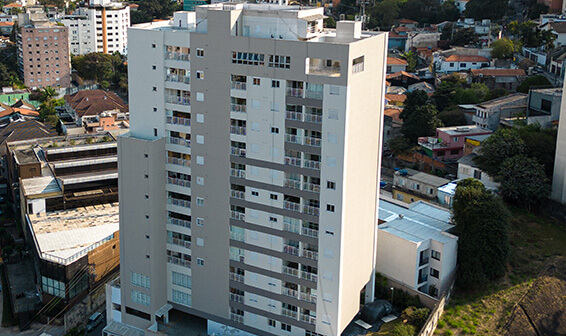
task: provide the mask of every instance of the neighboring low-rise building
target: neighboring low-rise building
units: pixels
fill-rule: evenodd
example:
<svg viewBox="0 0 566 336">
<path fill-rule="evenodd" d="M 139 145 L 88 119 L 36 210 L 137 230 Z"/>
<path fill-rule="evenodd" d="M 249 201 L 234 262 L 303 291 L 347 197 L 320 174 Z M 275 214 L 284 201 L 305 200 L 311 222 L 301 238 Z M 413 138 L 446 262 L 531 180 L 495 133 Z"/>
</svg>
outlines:
<svg viewBox="0 0 566 336">
<path fill-rule="evenodd" d="M 428 203 L 421 201 L 408 205 L 392 200 L 380 199 L 379 204 L 378 244 L 376 271 L 398 284 L 403 286 L 429 295 L 438 299 L 449 287 L 456 270 L 458 237 L 449 232 L 455 227 L 450 222 L 451 212 Z"/>
<path fill-rule="evenodd" d="M 437 65 L 437 69 L 441 72 L 452 72 L 467 71 L 473 69 L 478 69 L 489 66 L 490 62 L 488 58 L 482 56 L 468 55 L 452 55 L 446 58 L 441 58 L 440 62 Z"/>
<path fill-rule="evenodd" d="M 438 192 L 437 199 L 439 203 L 443 205 L 448 207 L 452 207 L 453 202 L 457 185 L 457 181 L 452 181 L 438 188 Z"/>
<path fill-rule="evenodd" d="M 386 75 L 386 79 L 393 85 L 391 86 L 402 86 L 402 87 L 406 88 L 410 85 L 416 83 L 420 81 L 419 77 L 413 74 L 409 73 L 405 71 L 400 71 L 398 72 Z"/>
<path fill-rule="evenodd" d="M 77 92 L 71 95 L 65 95 L 65 110 L 71 118 L 75 121 L 78 126 L 83 126 L 87 128 L 104 127 L 100 125 L 92 125 L 97 119 L 100 124 L 100 118 L 109 114 L 116 120 L 120 121 L 129 119 L 129 110 L 128 106 L 116 93 L 109 91 L 98 90 L 85 90 Z"/>
<path fill-rule="evenodd" d="M 546 89 L 538 89 L 530 90 L 528 96 L 528 106 L 526 115 L 528 124 L 539 123 L 544 128 L 549 128 L 555 126 L 560 118 L 561 109 L 560 109 L 563 91 L 562 88 L 550 88 Z"/>
<path fill-rule="evenodd" d="M 412 203 L 419 200 L 432 201 L 436 201 L 437 198 L 438 188 L 450 182 L 449 180 L 433 175 L 410 169 L 401 169 L 403 170 L 396 171 L 394 175 L 392 194 L 393 198 L 407 203 Z"/>
<path fill-rule="evenodd" d="M 403 59 L 394 57 L 387 57 L 387 74 L 394 73 L 402 71 L 406 71 L 407 63 L 407 61 Z"/>
<path fill-rule="evenodd" d="M 520 93 L 516 93 L 510 95 L 498 98 L 485 102 L 476 105 L 476 113 L 472 120 L 476 125 L 495 132 L 499 127 L 501 120 L 512 118 L 519 113 L 524 113 L 527 107 L 527 94 Z"/>
<path fill-rule="evenodd" d="M 491 136 L 491 132 L 490 134 L 474 135 L 469 136 L 465 137 L 464 152 L 464 156 L 468 155 L 476 151 L 482 144 L 485 140 Z"/>
<path fill-rule="evenodd" d="M 476 179 L 480 181 L 484 184 L 486 188 L 495 190 L 499 188 L 500 183 L 494 181 L 493 178 L 481 170 L 475 162 L 475 158 L 478 156 L 476 153 L 472 153 L 461 158 L 458 162 L 458 174 L 457 176 L 459 180 L 468 178 L 472 178 Z"/>
<path fill-rule="evenodd" d="M 470 83 L 481 83 L 486 85 L 491 90 L 502 88 L 510 92 L 516 92 L 517 87 L 527 78 L 525 71 L 522 69 L 472 69 L 468 78 Z"/>
<path fill-rule="evenodd" d="M 453 126 L 449 127 L 437 128 L 436 133 L 436 137 L 422 137 L 418 139 L 418 143 L 428 156 L 443 161 L 456 161 L 464 155 L 465 138 L 470 136 L 477 135 L 491 134 L 491 131 L 477 126 Z"/>
<path fill-rule="evenodd" d="M 431 84 L 427 82 L 420 82 L 408 86 L 408 92 L 412 92 L 418 90 L 424 91 L 428 94 L 430 95 L 434 93 L 435 91 L 435 89 L 432 84 Z"/>
<path fill-rule="evenodd" d="M 404 101 L 406 100 L 407 96 L 404 94 L 385 94 L 385 98 L 387 102 L 387 105 L 402 107 L 404 106 Z"/>
</svg>

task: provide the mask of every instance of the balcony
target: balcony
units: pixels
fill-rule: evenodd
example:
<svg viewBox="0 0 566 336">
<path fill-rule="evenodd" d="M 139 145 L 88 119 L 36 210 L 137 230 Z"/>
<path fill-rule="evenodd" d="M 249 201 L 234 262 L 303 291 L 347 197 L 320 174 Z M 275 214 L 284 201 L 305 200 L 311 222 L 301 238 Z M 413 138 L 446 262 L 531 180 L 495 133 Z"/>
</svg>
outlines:
<svg viewBox="0 0 566 336">
<path fill-rule="evenodd" d="M 308 114 L 308 113 L 304 115 L 304 122 L 315 123 L 322 123 L 322 115 Z"/>
<path fill-rule="evenodd" d="M 230 252 L 229 256 L 230 260 L 231 260 L 243 263 L 245 262 L 245 257 L 246 256 L 231 252 Z"/>
<path fill-rule="evenodd" d="M 318 259 L 318 252 L 308 250 L 304 249 L 302 252 L 302 256 L 309 259 L 317 261 Z"/>
<path fill-rule="evenodd" d="M 300 167 L 301 165 L 301 158 L 298 158 L 285 156 L 285 165 L 295 166 Z"/>
<path fill-rule="evenodd" d="M 191 228 L 191 222 L 186 220 L 174 218 L 168 218 L 167 221 L 168 224 L 189 228 Z"/>
<path fill-rule="evenodd" d="M 303 121 L 303 113 L 300 112 L 286 111 L 286 119 L 288 120 Z"/>
<path fill-rule="evenodd" d="M 288 201 L 283 201 L 284 209 L 299 212 L 301 212 L 301 207 L 299 203 L 292 202 Z"/>
<path fill-rule="evenodd" d="M 245 199 L 245 193 L 244 191 L 232 190 L 231 191 L 231 196 L 232 198 L 243 199 L 241 200 Z"/>
<path fill-rule="evenodd" d="M 189 149 L 191 145 L 191 141 L 190 140 L 178 137 L 168 137 L 167 139 L 167 143 L 170 144 L 180 145 L 185 147 L 189 147 Z"/>
<path fill-rule="evenodd" d="M 288 245 L 283 245 L 283 252 L 284 252 L 291 255 L 299 256 L 299 248 L 294 246 Z"/>
<path fill-rule="evenodd" d="M 303 210 L 302 212 L 306 214 L 317 216 L 319 216 L 319 207 L 310 206 L 306 205 L 303 206 Z"/>
<path fill-rule="evenodd" d="M 311 281 L 316 282 L 317 282 L 317 274 L 316 274 L 309 272 L 305 271 L 301 271 L 300 276 L 300 278 Z"/>
<path fill-rule="evenodd" d="M 300 316 L 300 320 L 307 323 L 314 325 L 316 325 L 316 318 L 312 316 L 306 314 L 302 314 L 301 312 Z"/>
<path fill-rule="evenodd" d="M 321 139 L 319 138 L 308 137 L 304 137 L 304 139 L 303 144 L 306 145 L 316 147 L 320 147 L 321 145 Z"/>
<path fill-rule="evenodd" d="M 281 315 L 284 316 L 292 318 L 297 319 L 298 315 L 298 312 L 296 311 L 291 310 L 286 308 L 282 308 L 281 311 Z"/>
<path fill-rule="evenodd" d="M 240 82 L 232 81 L 231 84 L 231 89 L 239 90 L 243 90 L 245 91 L 247 87 L 247 84 L 244 82 Z"/>
<path fill-rule="evenodd" d="M 311 99 L 323 100 L 323 91 L 308 90 L 308 88 L 305 93 L 305 97 Z"/>
<path fill-rule="evenodd" d="M 242 113 L 246 113 L 246 105 L 238 104 L 231 103 L 230 111 L 233 112 Z"/>
<path fill-rule="evenodd" d="M 186 126 L 190 126 L 190 120 L 189 118 L 177 117 L 171 116 L 167 116 L 166 120 L 167 124 L 179 125 Z"/>
<path fill-rule="evenodd" d="M 320 161 L 309 160 L 305 160 L 303 166 L 305 168 L 313 169 L 318 170 L 320 170 Z"/>
<path fill-rule="evenodd" d="M 246 157 L 246 149 L 234 147 L 231 147 L 231 155 L 243 157 Z"/>
<path fill-rule="evenodd" d="M 187 208 L 191 208 L 191 201 L 180 199 L 171 197 L 169 198 L 168 199 L 168 204 L 170 204 Z"/>
<path fill-rule="evenodd" d="M 231 218 L 234 219 L 238 220 L 245 221 L 245 214 L 240 212 L 235 211 L 231 211 Z"/>
<path fill-rule="evenodd" d="M 230 237 L 231 239 L 236 241 L 243 242 L 245 241 L 245 234 L 243 233 L 230 232 Z"/>
<path fill-rule="evenodd" d="M 167 183 L 169 184 L 176 185 L 188 188 L 192 187 L 191 186 L 191 181 L 186 180 L 177 178 L 173 178 L 169 177 L 167 179 Z"/>
<path fill-rule="evenodd" d="M 429 258 L 427 257 L 425 258 L 420 258 L 419 265 L 419 266 L 423 266 L 429 263 Z"/>
<path fill-rule="evenodd" d="M 311 183 L 309 182 L 305 182 L 304 181 L 302 190 L 314 192 L 319 193 L 320 191 L 320 185 Z"/>
<path fill-rule="evenodd" d="M 183 105 L 190 106 L 190 99 L 189 97 L 185 97 L 169 95 L 165 97 L 165 102 L 167 103 Z"/>
<path fill-rule="evenodd" d="M 297 180 L 287 179 L 288 178 L 284 179 L 284 186 L 291 189 L 301 190 L 301 182 Z"/>
<path fill-rule="evenodd" d="M 298 291 L 290 288 L 282 287 L 281 290 L 281 294 L 287 296 L 295 298 L 298 298 Z"/>
<path fill-rule="evenodd" d="M 286 266 L 282 266 L 282 273 L 287 275 L 295 277 L 299 277 L 299 270 L 295 268 L 293 268 Z"/>
<path fill-rule="evenodd" d="M 292 97 L 303 98 L 304 90 L 300 88 L 287 88 L 286 91 L 286 95 Z"/>
<path fill-rule="evenodd" d="M 178 158 L 172 157 L 167 157 L 167 163 L 169 164 L 173 164 L 188 167 L 190 167 L 190 160 Z"/>
<path fill-rule="evenodd" d="M 300 300 L 313 303 L 316 303 L 317 298 L 316 295 L 312 295 L 309 293 L 307 293 L 301 292 L 299 298 Z"/>
<path fill-rule="evenodd" d="M 244 297 L 245 296 L 234 293 L 230 293 L 230 301 L 240 303 L 244 304 L 243 303 L 244 301 Z"/>
<path fill-rule="evenodd" d="M 165 59 L 168 60 L 187 61 L 187 62 L 190 61 L 190 54 L 188 53 L 170 52 L 166 52 L 165 55 Z"/>
<path fill-rule="evenodd" d="M 177 257 L 169 256 L 167 258 L 167 262 L 172 264 L 182 266 L 187 268 L 191 268 L 191 261 L 182 259 Z"/>
<path fill-rule="evenodd" d="M 191 249 L 191 242 L 189 241 L 182 240 L 178 238 L 168 237 L 167 239 L 167 243 L 179 246 L 184 247 L 188 249 Z"/>
<path fill-rule="evenodd" d="M 418 280 L 418 284 L 420 284 L 426 282 L 428 279 L 428 275 L 426 274 L 422 275 Z"/>
<path fill-rule="evenodd" d="M 244 178 L 246 177 L 246 173 L 245 170 L 241 169 L 236 169 L 232 168 L 231 171 L 231 176 L 239 178 Z"/>
<path fill-rule="evenodd" d="M 291 232 L 299 234 L 299 230 L 298 225 L 294 225 L 289 223 L 283 223 L 283 229 L 284 231 Z"/>
<path fill-rule="evenodd" d="M 229 278 L 231 279 L 229 280 L 235 281 L 243 284 L 245 279 L 243 275 L 231 272 L 230 273 Z"/>
<path fill-rule="evenodd" d="M 301 144 L 302 144 L 302 140 L 299 136 L 291 134 L 285 134 L 285 141 L 290 143 Z"/>
<path fill-rule="evenodd" d="M 181 83 L 190 84 L 190 76 L 185 75 L 171 74 L 167 74 L 165 80 L 167 82 L 174 82 Z"/>
<path fill-rule="evenodd" d="M 241 324 L 245 323 L 244 322 L 244 317 L 241 315 L 236 314 L 231 312 L 230 317 L 231 320 Z"/>
<path fill-rule="evenodd" d="M 246 127 L 242 126 L 237 126 L 231 125 L 230 128 L 230 133 L 232 134 L 241 135 L 245 136 L 246 134 Z"/>
<path fill-rule="evenodd" d="M 315 238 L 318 238 L 318 230 L 313 229 L 309 228 L 305 228 L 303 227 L 301 232 L 302 234 L 303 235 Z"/>
</svg>

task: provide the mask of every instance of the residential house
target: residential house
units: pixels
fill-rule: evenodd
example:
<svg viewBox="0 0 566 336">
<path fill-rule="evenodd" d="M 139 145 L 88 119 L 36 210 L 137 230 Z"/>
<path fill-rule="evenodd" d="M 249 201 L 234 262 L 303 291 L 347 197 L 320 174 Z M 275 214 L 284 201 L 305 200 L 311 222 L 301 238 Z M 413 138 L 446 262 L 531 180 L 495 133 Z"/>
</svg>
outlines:
<svg viewBox="0 0 566 336">
<path fill-rule="evenodd" d="M 550 88 L 546 89 L 534 89 L 529 91 L 528 98 L 528 104 L 526 116 L 528 124 L 539 123 L 544 128 L 549 128 L 557 125 L 560 118 L 561 110 L 560 110 L 563 92 L 562 88 Z"/>
<path fill-rule="evenodd" d="M 436 128 L 436 137 L 422 137 L 418 139 L 419 144 L 426 154 L 427 156 L 444 161 L 456 161 L 464 155 L 465 138 L 469 136 L 478 135 L 489 134 L 493 133 L 489 130 L 478 126 L 454 126 L 450 127 Z"/>
<path fill-rule="evenodd" d="M 558 78 L 564 78 L 564 60 L 566 57 L 566 46 L 560 46 L 550 52 L 550 64 L 547 70 L 552 73 Z"/>
<path fill-rule="evenodd" d="M 388 37 L 388 48 L 391 49 L 406 50 L 406 44 L 408 37 L 408 32 L 415 30 L 404 26 L 399 26 L 397 27 L 392 27 Z"/>
<path fill-rule="evenodd" d="M 469 83 L 481 83 L 486 85 L 491 90 L 502 88 L 510 92 L 516 92 L 517 87 L 528 77 L 523 69 L 497 69 L 485 68 L 483 69 L 473 69 L 469 71 L 468 79 Z"/>
<path fill-rule="evenodd" d="M 417 31 L 412 31 L 407 33 L 407 39 L 405 47 L 405 51 L 409 51 L 414 50 L 417 48 L 438 48 L 438 42 L 440 41 L 441 33 L 436 31 L 422 30 Z"/>
<path fill-rule="evenodd" d="M 404 18 L 397 20 L 397 23 L 399 27 L 403 27 L 411 29 L 415 29 L 417 28 L 418 22 L 416 21 Z"/>
<path fill-rule="evenodd" d="M 558 22 L 553 21 L 549 21 L 549 22 L 541 26 L 540 29 L 545 30 L 550 30 L 556 37 L 556 39 L 554 43 L 556 47 L 560 47 L 561 46 L 566 45 L 566 22 L 562 21 Z"/>
<path fill-rule="evenodd" d="M 481 170 L 475 162 L 475 158 L 478 156 L 475 152 L 465 156 L 458 160 L 458 174 L 457 176 L 459 180 L 469 178 L 473 178 L 478 180 L 484 184 L 486 188 L 494 190 L 498 190 L 500 183 L 494 181 L 493 178 Z"/>
<path fill-rule="evenodd" d="M 4 35 L 5 36 L 10 36 L 12 32 L 14 24 L 14 22 L 8 21 L 4 22 L 0 22 L 0 34 Z"/>
<path fill-rule="evenodd" d="M 445 58 L 441 58 L 439 63 L 436 64 L 438 72 L 454 72 L 467 71 L 473 69 L 478 69 L 489 66 L 490 62 L 488 58 L 482 56 L 468 55 L 452 55 Z"/>
<path fill-rule="evenodd" d="M 501 120 L 512 118 L 519 113 L 525 113 L 527 106 L 528 94 L 516 93 L 507 96 L 501 97 L 481 103 L 476 105 L 476 113 L 471 120 L 478 126 L 495 132 L 499 127 Z"/>
<path fill-rule="evenodd" d="M 457 185 L 457 181 L 452 181 L 438 188 L 437 199 L 438 203 L 448 207 L 452 207 L 456 189 Z"/>
<path fill-rule="evenodd" d="M 385 94 L 385 98 L 387 103 L 387 105 L 402 107 L 404 106 L 404 101 L 406 100 L 407 96 L 403 94 Z"/>
<path fill-rule="evenodd" d="M 484 141 L 492 135 L 490 134 L 484 134 L 480 135 L 475 135 L 467 136 L 465 137 L 464 152 L 464 156 L 465 156 L 477 151 L 481 146 Z"/>
<path fill-rule="evenodd" d="M 411 203 L 419 200 L 432 201 L 437 201 L 437 188 L 450 182 L 449 180 L 430 174 L 406 168 L 395 172 L 394 176 L 392 193 L 393 198 L 407 203 Z"/>
<path fill-rule="evenodd" d="M 388 81 L 394 86 L 401 86 L 406 88 L 410 85 L 416 83 L 420 81 L 419 77 L 413 74 L 409 73 L 405 71 L 402 71 L 386 75 L 387 81 Z"/>
<path fill-rule="evenodd" d="M 409 205 L 389 199 L 380 199 L 379 204 L 379 216 L 376 271 L 391 280 L 394 288 L 416 290 L 438 299 L 450 286 L 456 272 L 458 237 L 449 232 L 455 227 L 451 222 L 452 212 L 422 201 L 415 202 Z"/>
<path fill-rule="evenodd" d="M 408 86 L 408 92 L 412 92 L 418 90 L 425 91 L 428 95 L 432 95 L 435 91 L 435 89 L 433 85 L 427 82 L 420 82 L 418 83 L 412 84 Z"/>
<path fill-rule="evenodd" d="M 394 57 L 387 57 L 387 74 L 395 73 L 398 72 L 402 71 L 406 71 L 407 63 L 407 61 L 403 59 Z"/>
<path fill-rule="evenodd" d="M 383 141 L 383 149 L 384 151 L 388 149 L 388 141 L 400 135 L 401 135 L 400 130 L 403 123 L 402 119 L 400 118 L 400 114 L 402 111 L 402 109 L 396 108 L 385 108 L 384 113 Z"/>
<path fill-rule="evenodd" d="M 547 53 L 537 48 L 531 48 L 523 47 L 523 56 L 528 59 L 529 59 L 539 65 L 546 67 Z"/>
<path fill-rule="evenodd" d="M 15 2 L 8 4 L 3 6 L 2 11 L 6 14 L 11 14 L 12 10 L 17 8 L 18 9 L 23 10 L 24 5 L 23 7 L 22 5 Z"/>
<path fill-rule="evenodd" d="M 65 95 L 65 112 L 75 121 L 78 126 L 83 126 L 87 129 L 91 129 L 102 126 L 98 125 L 91 125 L 97 122 L 103 113 L 106 115 L 109 113 L 113 116 L 115 120 L 127 120 L 129 117 L 129 112 L 128 105 L 124 103 L 122 99 L 114 92 L 101 90 L 83 90 L 70 95 Z"/>
<path fill-rule="evenodd" d="M 29 89 L 14 89 L 11 87 L 2 87 L 2 93 L 0 93 L 0 103 L 4 103 L 11 106 L 19 101 L 25 101 L 31 104 L 30 100 L 30 96 L 31 92 Z M 36 101 L 33 105 L 35 109 L 40 103 Z"/>
</svg>

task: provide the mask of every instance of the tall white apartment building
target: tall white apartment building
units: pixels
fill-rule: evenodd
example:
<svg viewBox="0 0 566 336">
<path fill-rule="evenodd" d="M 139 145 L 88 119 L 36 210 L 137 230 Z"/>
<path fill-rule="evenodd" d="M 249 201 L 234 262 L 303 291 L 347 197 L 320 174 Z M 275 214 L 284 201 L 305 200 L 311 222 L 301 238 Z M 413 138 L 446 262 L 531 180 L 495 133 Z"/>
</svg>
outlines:
<svg viewBox="0 0 566 336">
<path fill-rule="evenodd" d="M 363 33 L 359 22 L 339 22 L 336 30 L 323 30 L 323 9 L 261 4 L 225 4 L 198 6 L 195 12 L 177 12 L 171 22 L 137 25 L 129 30 L 130 133 L 119 139 L 121 284 L 109 290 L 109 323 L 104 332 L 119 336 L 126 330 L 149 333 L 170 330 L 188 320 L 181 316 L 195 315 L 207 320 L 208 334 L 253 335 L 339 335 L 360 309 L 360 294 L 371 281 L 375 263 L 379 171 L 384 98 L 387 33 Z M 371 285 L 365 293 L 372 298 Z"/>
<path fill-rule="evenodd" d="M 71 53 L 77 55 L 81 55 L 94 52 L 101 52 L 110 54 L 117 52 L 123 54 L 127 54 L 127 30 L 130 25 L 130 9 L 127 3 L 121 2 L 112 2 L 109 0 L 91 0 L 88 7 L 81 7 L 72 15 L 68 15 L 59 20 L 69 29 L 69 48 Z"/>
</svg>

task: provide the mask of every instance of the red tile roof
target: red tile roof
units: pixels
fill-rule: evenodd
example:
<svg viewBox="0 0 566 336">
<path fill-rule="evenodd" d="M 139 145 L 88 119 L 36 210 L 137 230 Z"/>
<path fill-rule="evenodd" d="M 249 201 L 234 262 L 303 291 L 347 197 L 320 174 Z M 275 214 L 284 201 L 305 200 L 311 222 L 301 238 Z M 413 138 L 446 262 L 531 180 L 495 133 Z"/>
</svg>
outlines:
<svg viewBox="0 0 566 336">
<path fill-rule="evenodd" d="M 21 7 L 23 6 L 17 3 L 12 3 L 4 6 L 2 7 L 4 8 L 8 8 Z"/>
<path fill-rule="evenodd" d="M 387 64 L 390 65 L 407 65 L 407 61 L 403 59 L 392 57 L 387 57 Z"/>
<path fill-rule="evenodd" d="M 0 26 L 7 26 L 5 27 L 9 26 L 13 26 L 14 24 L 14 22 L 0 22 Z"/>
<path fill-rule="evenodd" d="M 445 61 L 450 62 L 489 62 L 489 59 L 486 58 L 481 56 L 471 55 L 452 55 L 445 59 Z"/>
<path fill-rule="evenodd" d="M 403 32 L 414 31 L 414 29 L 406 27 L 400 26 L 402 27 L 396 27 L 392 29 L 396 32 Z"/>
<path fill-rule="evenodd" d="M 72 95 L 65 95 L 64 98 L 67 103 L 74 109 L 79 117 L 95 115 L 98 115 L 106 111 L 118 109 L 122 112 L 128 112 L 128 107 L 118 95 L 113 92 L 108 92 L 101 90 L 83 90 L 85 91 L 80 91 Z"/>
<path fill-rule="evenodd" d="M 402 76 L 406 76 L 417 80 L 421 79 L 419 77 L 413 74 L 409 73 L 405 71 L 400 71 L 392 74 L 388 74 L 386 77 L 387 79 L 391 79 L 396 78 Z"/>
<path fill-rule="evenodd" d="M 39 112 L 38 112 L 34 110 L 23 108 L 18 108 L 10 107 L 10 108 L 0 111 L 0 118 L 3 118 L 11 115 L 17 113 L 22 115 L 25 116 L 37 118 L 39 117 Z"/>
<path fill-rule="evenodd" d="M 526 76 L 525 70 L 521 69 L 473 69 L 471 70 L 470 70 L 473 76 L 477 76 L 481 75 L 486 76 L 491 76 L 495 77 L 504 76 Z"/>
<path fill-rule="evenodd" d="M 408 39 L 406 35 L 401 35 L 397 33 L 394 31 L 390 31 L 389 33 L 389 37 L 392 38 Z"/>
<path fill-rule="evenodd" d="M 392 102 L 403 102 L 407 99 L 406 95 L 402 94 L 385 94 L 385 99 Z"/>
<path fill-rule="evenodd" d="M 384 110 L 384 114 L 387 116 L 391 117 L 394 122 L 401 124 L 403 123 L 402 119 L 399 116 L 402 111 L 403 110 L 397 109 L 387 108 L 385 109 Z"/>
<path fill-rule="evenodd" d="M 418 22 L 413 20 L 402 18 L 404 19 L 400 19 L 398 22 L 402 24 L 417 24 Z"/>
</svg>

